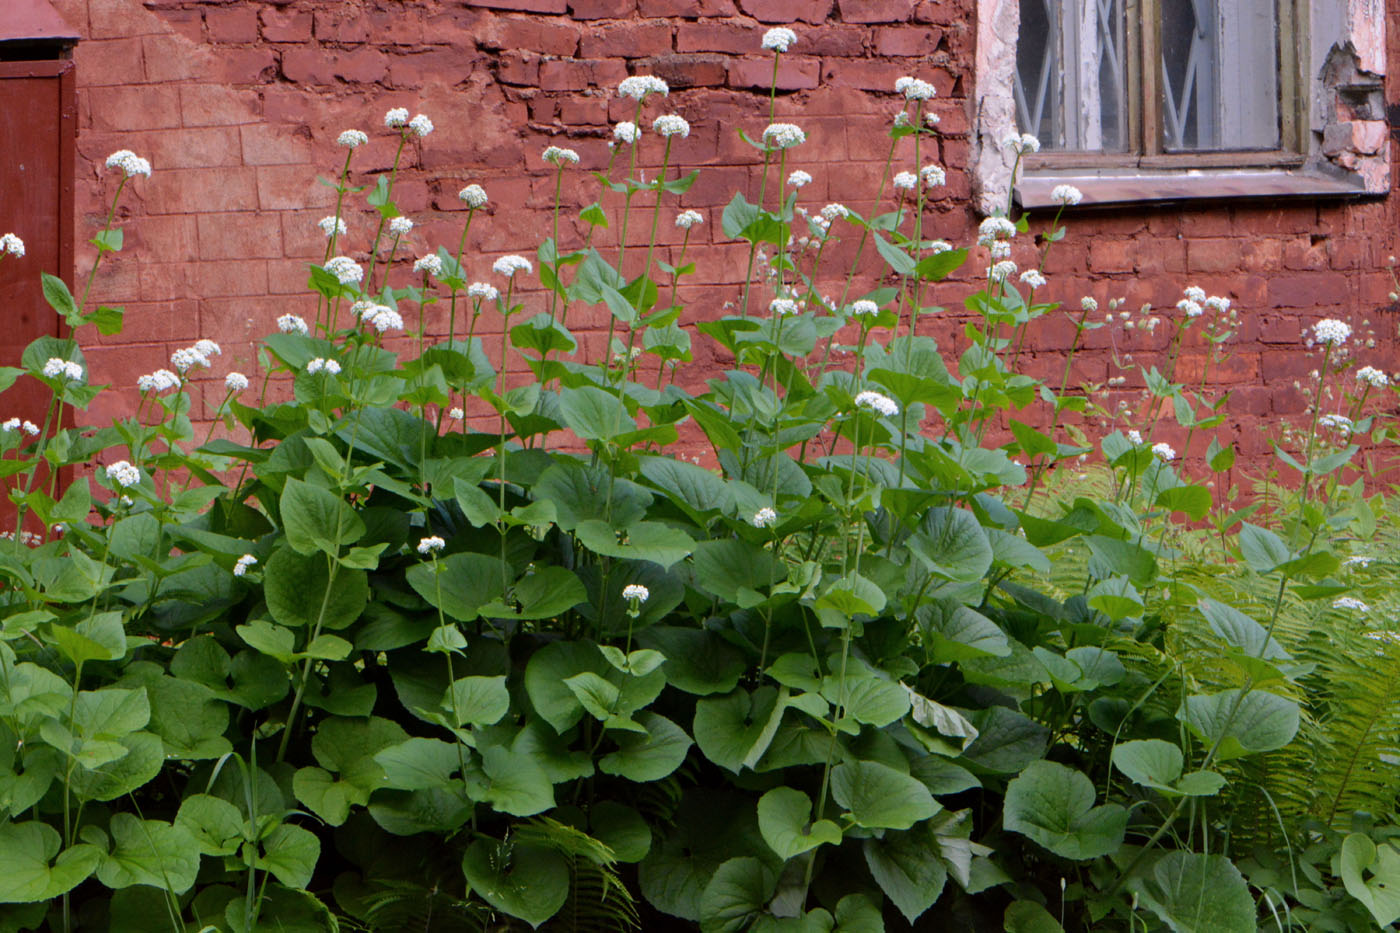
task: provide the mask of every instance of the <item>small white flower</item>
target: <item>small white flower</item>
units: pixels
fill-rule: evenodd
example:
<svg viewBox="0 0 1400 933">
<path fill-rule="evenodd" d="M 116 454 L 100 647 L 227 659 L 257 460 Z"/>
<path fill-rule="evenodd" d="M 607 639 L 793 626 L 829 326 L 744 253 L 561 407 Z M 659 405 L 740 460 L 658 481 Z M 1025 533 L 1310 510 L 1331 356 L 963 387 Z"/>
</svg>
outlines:
<svg viewBox="0 0 1400 933">
<path fill-rule="evenodd" d="M 1339 346 L 1345 343 L 1352 333 L 1352 329 L 1348 324 L 1336 319 L 1324 319 L 1313 326 L 1314 337 L 1318 343 L 1331 346 Z"/>
<path fill-rule="evenodd" d="M 1133 445 L 1137 446 L 1142 444 L 1142 435 L 1138 430 L 1132 429 L 1133 430 L 1128 430 L 1126 435 L 1128 439 Z"/>
<path fill-rule="evenodd" d="M 140 482 L 141 476 L 139 469 L 126 460 L 120 460 L 104 468 L 107 478 L 118 486 L 125 488 L 136 485 Z"/>
<path fill-rule="evenodd" d="M 227 374 L 225 378 L 225 382 L 226 390 L 231 393 L 240 393 L 249 387 L 249 380 L 244 374 L 234 371 Z"/>
<path fill-rule="evenodd" d="M 952 244 L 945 240 L 937 239 L 929 242 L 928 248 L 931 253 L 936 254 L 946 252 L 953 249 Z"/>
<path fill-rule="evenodd" d="M 811 183 L 813 179 L 811 175 L 805 171 L 801 170 L 795 170 L 789 176 L 787 181 L 788 185 L 794 188 L 801 188 Z"/>
<path fill-rule="evenodd" d="M 1199 303 L 1203 303 L 1206 299 L 1207 295 L 1203 288 L 1194 285 L 1188 287 L 1184 290 L 1184 294 L 1187 299 Z"/>
<path fill-rule="evenodd" d="M 806 134 L 798 125 L 787 123 L 772 123 L 763 130 L 763 143 L 770 148 L 785 149 L 794 147 L 806 141 Z"/>
<path fill-rule="evenodd" d="M 317 357 L 308 362 L 306 366 L 306 372 L 309 374 L 315 374 L 323 372 L 330 375 L 338 374 L 341 370 L 340 365 L 334 360 Z"/>
<path fill-rule="evenodd" d="M 1028 133 L 1018 134 L 1013 131 L 1004 137 L 1001 142 L 1001 148 L 1012 150 L 1018 155 L 1038 152 L 1040 148 L 1040 143 L 1037 137 Z"/>
<path fill-rule="evenodd" d="M 920 172 L 926 187 L 938 187 L 946 184 L 946 172 L 943 167 L 935 164 L 931 164 L 923 167 Z"/>
<path fill-rule="evenodd" d="M 926 112 L 924 115 L 924 120 L 927 126 L 931 128 L 938 126 L 941 122 L 941 118 L 938 114 L 931 112 Z"/>
<path fill-rule="evenodd" d="M 653 124 L 653 130 L 663 137 L 679 136 L 684 138 L 690 134 L 690 124 L 682 117 L 676 114 L 668 114 L 657 117 Z"/>
<path fill-rule="evenodd" d="M 775 27 L 770 29 L 764 34 L 761 47 L 766 50 L 771 50 L 781 53 L 786 53 L 797 40 L 796 34 L 792 29 L 785 27 Z"/>
<path fill-rule="evenodd" d="M 669 88 L 665 81 L 655 77 L 647 75 L 648 76 L 633 76 L 625 79 L 618 85 L 618 92 L 620 96 L 627 97 L 640 101 L 652 93 L 656 93 L 666 97 L 669 93 Z"/>
<path fill-rule="evenodd" d="M 337 144 L 352 149 L 368 143 L 368 138 L 367 134 L 359 130 L 353 129 L 341 132 L 337 139 Z"/>
<path fill-rule="evenodd" d="M 1175 450 L 1169 445 L 1164 442 L 1159 442 L 1153 445 L 1152 450 L 1153 456 L 1164 462 L 1169 462 L 1175 459 L 1177 455 Z"/>
<path fill-rule="evenodd" d="M 364 273 L 362 267 L 352 259 L 346 256 L 336 256 L 326 262 L 324 266 L 325 271 L 333 275 L 342 284 L 357 284 L 362 281 Z"/>
<path fill-rule="evenodd" d="M 512 277 L 518 272 L 532 272 L 533 266 L 529 260 L 521 256 L 512 254 L 503 256 L 496 260 L 492 267 L 494 272 L 508 278 Z"/>
<path fill-rule="evenodd" d="M 297 315 L 293 314 L 285 314 L 278 317 L 277 324 L 279 331 L 283 333 L 294 333 L 306 335 L 310 332 L 308 326 L 304 319 Z"/>
<path fill-rule="evenodd" d="M 990 259 L 994 261 L 1004 260 L 1010 257 L 1011 253 L 1011 244 L 1007 241 L 999 240 L 991 243 L 988 247 Z"/>
<path fill-rule="evenodd" d="M 646 602 L 649 598 L 649 590 L 646 586 L 638 584 L 629 584 L 623 588 L 621 595 L 623 599 L 640 603 Z"/>
<path fill-rule="evenodd" d="M 194 347 L 178 349 L 171 354 L 170 361 L 175 370 L 182 375 L 197 366 L 209 367 L 209 360 L 207 356 L 198 352 Z"/>
<path fill-rule="evenodd" d="M 434 130 L 434 126 L 431 120 L 425 114 L 416 114 L 408 123 L 408 127 L 410 131 L 420 138 L 426 137 Z"/>
<path fill-rule="evenodd" d="M 544 161 L 561 167 L 566 164 L 578 164 L 579 156 L 575 150 L 551 145 L 544 150 L 542 157 Z"/>
<path fill-rule="evenodd" d="M 878 306 L 874 301 L 867 299 L 861 299 L 852 303 L 850 307 L 850 314 L 857 317 L 870 316 L 876 316 L 879 312 Z"/>
<path fill-rule="evenodd" d="M 1092 312 L 1097 311 L 1099 306 L 1097 301 L 1095 298 L 1088 296 L 1084 296 L 1081 300 L 1081 309 L 1087 312 Z"/>
<path fill-rule="evenodd" d="M 772 300 L 769 307 L 770 313 L 779 316 L 783 316 L 797 314 L 799 311 L 796 301 L 788 298 L 783 298 L 779 297 Z"/>
<path fill-rule="evenodd" d="M 73 382 L 81 381 L 84 377 L 84 371 L 81 365 L 73 361 L 68 361 L 57 357 L 53 357 L 46 361 L 42 369 L 43 375 L 51 379 L 58 378 Z"/>
<path fill-rule="evenodd" d="M 0 424 L 0 431 L 9 432 L 15 432 L 19 430 L 21 423 L 21 419 L 17 417 L 13 417 Z"/>
<path fill-rule="evenodd" d="M 449 409 L 448 414 L 449 419 L 459 421 L 464 419 L 465 415 L 464 409 L 460 407 L 453 407 Z"/>
<path fill-rule="evenodd" d="M 844 219 L 849 217 L 849 211 L 843 204 L 837 203 L 831 203 L 822 208 L 821 212 L 821 216 L 830 223 L 838 219 Z"/>
<path fill-rule="evenodd" d="M 984 219 L 979 225 L 979 244 L 986 246 L 998 240 L 1004 240 L 1013 238 L 1017 234 L 1016 225 L 1006 218 L 1001 216 L 992 216 Z"/>
<path fill-rule="evenodd" d="M 704 216 L 698 211 L 691 209 L 687 209 L 679 214 L 676 218 L 675 223 L 677 227 L 686 230 L 690 229 L 704 221 Z"/>
<path fill-rule="evenodd" d="M 771 507 L 762 507 L 751 517 L 751 523 L 754 527 L 761 528 L 767 528 L 772 526 L 777 520 L 777 514 Z"/>
<path fill-rule="evenodd" d="M 395 236 L 402 236 L 408 234 L 413 229 L 414 225 L 413 221 L 409 218 L 404 216 L 399 216 L 390 220 L 389 225 L 390 232 Z"/>
<path fill-rule="evenodd" d="M 24 433 L 30 436 L 36 436 L 40 433 L 40 429 L 36 424 L 26 419 L 21 426 Z"/>
<path fill-rule="evenodd" d="M 1008 278 L 1016 273 L 1018 268 L 1016 262 L 1009 260 L 1001 260 L 993 265 L 989 271 L 989 277 L 992 281 L 999 282 L 1003 282 Z"/>
<path fill-rule="evenodd" d="M 334 235 L 345 235 L 348 230 L 345 220 L 332 215 L 323 218 L 316 224 L 328 238 Z"/>
<path fill-rule="evenodd" d="M 437 254 L 428 254 L 419 258 L 414 265 L 412 270 L 416 273 L 423 273 L 437 277 L 441 275 L 442 271 L 442 260 Z"/>
<path fill-rule="evenodd" d="M 489 301 L 495 301 L 499 296 L 499 291 L 493 286 L 489 284 L 481 282 L 473 282 L 468 286 L 467 293 L 470 298 L 477 298 Z"/>
<path fill-rule="evenodd" d="M 1335 430 L 1342 432 L 1351 432 L 1354 426 L 1352 420 L 1344 415 L 1336 414 L 1327 414 L 1320 417 L 1318 421 L 1319 426 L 1323 428 Z"/>
<path fill-rule="evenodd" d="M 1210 296 L 1205 299 L 1204 303 L 1205 307 L 1209 308 L 1221 314 L 1227 313 L 1231 307 L 1231 302 L 1229 298 L 1217 296 Z"/>
<path fill-rule="evenodd" d="M 1030 269 L 1021 273 L 1020 277 L 1020 281 L 1028 285 L 1033 289 L 1045 286 L 1047 281 L 1045 276 L 1038 269 Z"/>
<path fill-rule="evenodd" d="M 221 355 L 221 347 L 215 341 L 208 339 L 200 339 L 194 344 L 193 348 L 197 353 L 206 358 Z"/>
<path fill-rule="evenodd" d="M 175 373 L 163 368 L 137 378 L 138 389 L 143 392 L 162 392 L 177 387 L 180 383 L 180 377 Z"/>
<path fill-rule="evenodd" d="M 235 576 L 240 577 L 244 576 L 250 567 L 258 563 L 258 559 L 253 554 L 243 554 L 236 562 L 232 571 Z"/>
<path fill-rule="evenodd" d="M 1370 607 L 1364 602 L 1358 599 L 1347 596 L 1342 596 L 1336 598 L 1332 603 L 1332 608 L 1351 610 L 1362 612 L 1368 612 Z"/>
<path fill-rule="evenodd" d="M 1073 206 L 1081 203 L 1083 196 L 1081 191 L 1073 185 L 1062 184 L 1054 187 L 1051 192 L 1051 200 L 1063 206 Z"/>
<path fill-rule="evenodd" d="M 641 131 L 637 125 L 630 121 L 618 122 L 614 128 L 613 133 L 614 138 L 618 143 L 625 144 L 634 144 L 640 139 Z"/>
<path fill-rule="evenodd" d="M 1387 386 L 1389 383 L 1389 379 L 1386 373 L 1369 365 L 1363 367 L 1356 372 L 1356 379 L 1361 382 L 1373 387 L 1380 388 Z"/>
<path fill-rule="evenodd" d="M 902 93 L 907 100 L 928 100 L 935 96 L 936 90 L 932 84 L 917 78 L 907 76 L 897 79 L 894 86 L 896 93 Z"/>
<path fill-rule="evenodd" d="M 127 178 L 139 175 L 149 178 L 152 172 L 151 166 L 148 160 L 138 156 L 130 150 L 120 150 L 107 157 L 106 164 L 107 169 L 119 168 Z"/>
<path fill-rule="evenodd" d="M 365 319 L 375 328 L 376 332 L 382 334 L 390 330 L 401 330 L 404 326 L 403 318 L 399 313 L 386 306 L 378 306 L 377 312 Z"/>
<path fill-rule="evenodd" d="M 903 190 L 912 190 L 916 188 L 918 183 L 918 178 L 914 173 L 905 171 L 895 175 L 893 179 L 893 185 L 896 189 Z"/>
<path fill-rule="evenodd" d="M 859 393 L 854 400 L 857 407 L 864 408 L 878 413 L 886 417 L 893 417 L 899 413 L 899 408 L 897 402 L 882 394 L 867 390 Z"/>
<path fill-rule="evenodd" d="M 473 209 L 478 209 L 484 206 L 489 200 L 487 194 L 482 186 L 478 184 L 470 184 L 461 189 L 458 194 L 459 199 Z"/>
<path fill-rule="evenodd" d="M 1343 563 L 1344 566 L 1358 566 L 1364 568 L 1368 567 L 1375 558 L 1363 555 L 1354 555 L 1346 559 Z"/>
<path fill-rule="evenodd" d="M 445 548 L 445 541 L 442 537 L 434 535 L 421 538 L 417 546 L 418 553 L 425 556 L 437 553 Z"/>
<path fill-rule="evenodd" d="M 1195 301 L 1188 298 L 1185 298 L 1177 303 L 1177 308 L 1182 311 L 1190 318 L 1198 317 L 1203 314 L 1204 309 L 1201 305 Z"/>
<path fill-rule="evenodd" d="M 403 127 L 408 124 L 409 118 L 409 111 L 405 108 L 392 108 L 385 113 L 384 120 L 384 124 L 386 128 L 394 129 Z"/>
<path fill-rule="evenodd" d="M 4 253 L 19 258 L 25 256 L 25 246 L 23 240 L 13 233 L 7 233 L 0 237 L 0 253 Z"/>
</svg>

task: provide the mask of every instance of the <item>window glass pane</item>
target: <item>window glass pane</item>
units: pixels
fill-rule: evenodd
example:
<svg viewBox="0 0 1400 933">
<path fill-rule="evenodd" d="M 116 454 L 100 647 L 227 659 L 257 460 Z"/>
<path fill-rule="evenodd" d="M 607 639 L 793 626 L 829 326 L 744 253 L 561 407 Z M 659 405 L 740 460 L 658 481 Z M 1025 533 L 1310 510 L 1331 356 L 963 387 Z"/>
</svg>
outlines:
<svg viewBox="0 0 1400 933">
<path fill-rule="evenodd" d="M 1021 0 L 1015 92 L 1019 124 L 1023 132 L 1035 133 L 1045 149 L 1096 151 L 1124 151 L 1127 147 L 1128 107 L 1126 81 L 1127 24 L 1124 13 L 1124 0 Z"/>
<path fill-rule="evenodd" d="M 1277 0 L 1161 0 L 1161 29 L 1162 133 L 1164 149 L 1170 150 L 1273 149 L 1280 144 Z"/>
</svg>

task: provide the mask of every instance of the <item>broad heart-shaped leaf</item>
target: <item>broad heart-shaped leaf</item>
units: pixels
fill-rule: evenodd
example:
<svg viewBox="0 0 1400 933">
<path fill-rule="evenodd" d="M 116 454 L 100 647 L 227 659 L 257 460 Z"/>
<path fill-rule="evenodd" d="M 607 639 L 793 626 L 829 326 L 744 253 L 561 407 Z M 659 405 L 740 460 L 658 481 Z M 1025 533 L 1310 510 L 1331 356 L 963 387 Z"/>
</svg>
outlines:
<svg viewBox="0 0 1400 933">
<path fill-rule="evenodd" d="M 980 580 L 991 566 L 993 553 L 986 534 L 974 515 L 966 510 L 950 508 L 935 508 L 929 510 L 920 523 L 918 531 L 908 540 L 909 549 L 931 572 L 951 580 L 966 582 Z"/>
<path fill-rule="evenodd" d="M 1400 853 L 1390 844 L 1377 845 L 1370 837 L 1360 833 L 1354 833 L 1345 837 L 1339 854 L 1334 858 L 1334 870 L 1342 879 L 1347 891 L 1365 906 L 1380 927 L 1388 928 L 1396 919 L 1400 919 Z"/>
<path fill-rule="evenodd" d="M 862 846 L 866 863 L 879 886 L 912 925 L 941 895 L 947 876 L 947 870 L 939 859 L 932 834 L 922 827 L 912 832 L 886 833 L 883 838 L 867 838 Z"/>
<path fill-rule="evenodd" d="M 279 501 L 279 507 L 283 525 L 289 544 L 300 554 L 312 554 L 319 550 L 337 557 L 341 546 L 359 539 L 365 532 L 365 525 L 351 506 L 329 490 L 309 484 L 294 478 L 288 478 Z"/>
<path fill-rule="evenodd" d="M 911 776 L 879 762 L 862 760 L 842 763 L 831 772 L 831 793 L 836 802 L 850 812 L 857 825 L 871 829 L 906 829 L 934 815 L 940 808 L 924 785 Z"/>
<path fill-rule="evenodd" d="M 20 903 L 49 900 L 66 892 L 88 877 L 97 865 L 100 852 L 90 845 L 79 845 L 62 853 L 54 863 L 62 843 L 58 832 L 47 824 L 36 822 L 7 823 L 0 827 L 0 903 Z"/>
<path fill-rule="evenodd" d="M 462 868 L 470 888 L 492 906 L 537 928 L 561 909 L 569 893 L 570 871 L 564 856 L 550 849 L 516 844 L 480 837 L 467 850 L 463 857 Z"/>
<path fill-rule="evenodd" d="M 764 907 L 773 894 L 778 880 L 771 869 L 757 858 L 745 856 L 726 860 L 706 885 L 700 899 L 700 933 L 741 933 L 750 929 L 764 911 Z"/>
<path fill-rule="evenodd" d="M 482 769 L 490 783 L 483 797 L 497 811 L 520 817 L 529 816 L 551 809 L 555 804 L 553 786 L 547 775 L 529 751 L 493 745 L 481 748 Z"/>
<path fill-rule="evenodd" d="M 81 621 L 71 628 L 58 624 L 49 627 L 49 635 L 55 645 L 68 659 L 76 664 L 94 660 L 108 661 L 121 659 L 126 653 L 126 642 L 121 612 L 103 612 Z"/>
<path fill-rule="evenodd" d="M 1018 900 L 1008 905 L 1003 916 L 1003 926 L 1005 933 L 1066 933 L 1059 922 L 1042 906 L 1034 901 Z"/>
<path fill-rule="evenodd" d="M 196 794 L 182 800 L 175 822 L 192 833 L 202 854 L 209 855 L 235 855 L 244 839 L 246 829 L 245 820 L 237 807 L 220 798 L 204 794 Z"/>
<path fill-rule="evenodd" d="M 516 348 L 533 350 L 542 357 L 551 352 L 573 353 L 577 346 L 577 342 L 565 327 L 551 318 L 549 314 L 542 311 L 525 322 L 512 327 L 510 331 L 511 342 Z"/>
<path fill-rule="evenodd" d="M 193 885 L 199 868 L 200 850 L 193 834 L 182 825 L 153 820 L 143 820 L 124 812 L 113 815 L 109 828 L 112 844 L 110 851 L 102 855 L 97 868 L 97 879 L 111 889 L 143 884 L 182 893 Z"/>
<path fill-rule="evenodd" d="M 1188 696 L 1185 709 L 1179 716 L 1192 731 L 1210 747 L 1218 744 L 1217 758 L 1225 760 L 1278 749 L 1290 743 L 1298 731 L 1300 721 L 1299 707 L 1295 701 L 1266 691 L 1253 690 L 1240 697 L 1240 690 L 1232 690 L 1210 695 Z"/>
<path fill-rule="evenodd" d="M 527 664 L 524 679 L 525 690 L 536 712 L 558 733 L 563 733 L 579 722 L 585 711 L 576 694 L 565 682 L 577 674 L 590 672 L 601 676 L 610 668 L 596 646 L 589 642 L 575 641 L 559 641 L 551 643 L 536 651 Z"/>
<path fill-rule="evenodd" d="M 982 657 L 1007 657 L 1012 651 L 1004 632 L 986 616 L 954 600 L 944 599 L 922 604 L 914 612 L 926 644 L 930 647 L 933 662 L 944 663 Z"/>
<path fill-rule="evenodd" d="M 664 668 L 669 685 L 685 692 L 702 696 L 732 691 L 747 668 L 743 654 L 715 633 L 706 630 L 666 626 L 654 626 L 645 630 L 638 639 L 640 644 L 660 651 L 667 659 Z M 650 602 L 656 599 L 654 591 Z"/>
<path fill-rule="evenodd" d="M 812 802 L 804 792 L 784 786 L 771 789 L 759 799 L 757 809 L 760 832 L 768 846 L 785 861 L 824 844 L 839 845 L 842 838 L 841 828 L 829 820 L 811 821 Z"/>
<path fill-rule="evenodd" d="M 722 538 L 701 542 L 695 546 L 693 564 L 695 577 L 701 591 L 729 602 L 740 602 L 742 593 L 756 594 L 787 578 L 787 570 L 768 550 L 741 538 Z"/>
<path fill-rule="evenodd" d="M 620 541 L 614 528 L 599 519 L 580 522 L 574 530 L 580 542 L 596 554 L 621 559 L 648 560 L 668 569 L 692 553 L 696 546 L 695 541 L 683 531 L 657 522 L 637 522 L 624 528 L 625 539 Z"/>
<path fill-rule="evenodd" d="M 494 599 L 504 596 L 501 558 L 480 554 L 456 553 L 435 561 L 416 564 L 406 571 L 405 577 L 414 590 L 434 607 L 439 608 L 449 617 L 462 622 L 470 622 L 477 618 L 481 608 Z"/>
<path fill-rule="evenodd" d="M 430 738 L 414 737 L 378 751 L 373 758 L 375 764 L 383 773 L 384 786 L 409 791 L 444 789 L 449 784 L 452 774 L 461 768 L 462 753 L 457 745 Z"/>
<path fill-rule="evenodd" d="M 320 842 L 316 835 L 301 827 L 283 823 L 261 840 L 262 855 L 255 862 L 257 867 L 268 871 L 281 882 L 291 888 L 304 889 L 310 881 L 320 854 Z"/>
<path fill-rule="evenodd" d="M 1044 756 L 1049 738 L 1049 730 L 1019 712 L 1000 706 L 991 706 L 984 709 L 967 712 L 967 719 L 978 729 L 978 737 L 964 750 L 964 758 L 976 766 L 991 771 L 1007 774 L 1018 772 L 1028 764 Z"/>
<path fill-rule="evenodd" d="M 620 397 L 592 385 L 563 390 L 559 402 L 561 415 L 567 427 L 583 440 L 590 441 L 608 440 L 616 436 L 636 430 L 636 423 L 628 413 Z"/>
<path fill-rule="evenodd" d="M 1269 573 L 1279 566 L 1289 561 L 1292 555 L 1285 543 L 1273 532 L 1246 522 L 1241 525 L 1238 541 L 1244 559 L 1256 573 L 1265 574 Z"/>
<path fill-rule="evenodd" d="M 1009 783 L 1005 797 L 1003 818 L 1005 829 L 1023 834 L 1060 856 L 1080 861 L 1114 853 L 1122 845 L 1128 812 L 1116 803 L 1094 807 L 1094 788 L 1089 778 L 1080 772 L 1048 760 L 1033 761 Z"/>
<path fill-rule="evenodd" d="M 1200 610 L 1209 622 L 1213 631 L 1232 646 L 1252 657 L 1268 660 L 1291 660 L 1291 656 L 1271 637 L 1260 623 L 1232 607 L 1209 598 L 1200 600 Z"/>
<path fill-rule="evenodd" d="M 659 780 L 674 772 L 684 760 L 692 742 L 682 729 L 670 720 L 650 711 L 642 711 L 634 717 L 646 730 L 646 734 L 624 733 L 618 736 L 619 749 L 603 757 L 598 764 L 599 770 L 641 783 Z"/>
<path fill-rule="evenodd" d="M 787 688 L 779 690 L 764 685 L 752 693 L 739 689 L 723 697 L 708 697 L 697 702 L 693 730 L 696 742 L 703 754 L 713 762 L 737 774 L 744 766 L 753 767 L 772 741 L 786 708 Z"/>
<path fill-rule="evenodd" d="M 325 556 L 318 554 L 303 555 L 283 546 L 272 553 L 264 568 L 264 593 L 269 612 L 276 621 L 285 626 L 314 628 L 319 624 L 322 629 L 338 630 L 350 626 L 364 610 L 369 594 L 367 572 L 329 564 Z"/>
<path fill-rule="evenodd" d="M 500 720 L 509 709 L 510 699 L 503 676 L 469 676 L 455 680 L 442 701 L 443 709 L 449 711 L 455 718 L 457 726 L 474 725 L 491 725 Z"/>
<path fill-rule="evenodd" d="M 1256 908 L 1244 878 L 1234 864 L 1225 856 L 1172 851 L 1158 859 L 1147 876 L 1131 878 L 1127 886 L 1138 895 L 1140 901 L 1177 933 L 1256 933 Z"/>
<path fill-rule="evenodd" d="M 1126 741 L 1114 747 L 1111 761 L 1118 770 L 1137 783 L 1156 789 L 1167 795 L 1208 796 L 1215 794 L 1227 782 L 1222 775 L 1211 771 L 1198 771 L 1182 776 L 1183 758 L 1181 750 L 1174 744 L 1156 739 Z"/>
<path fill-rule="evenodd" d="M 550 619 L 587 600 L 586 588 L 576 574 L 567 568 L 556 566 L 547 566 L 527 573 L 515 583 L 510 603 L 494 600 L 480 607 L 481 613 L 489 617 L 522 620 Z"/>
</svg>

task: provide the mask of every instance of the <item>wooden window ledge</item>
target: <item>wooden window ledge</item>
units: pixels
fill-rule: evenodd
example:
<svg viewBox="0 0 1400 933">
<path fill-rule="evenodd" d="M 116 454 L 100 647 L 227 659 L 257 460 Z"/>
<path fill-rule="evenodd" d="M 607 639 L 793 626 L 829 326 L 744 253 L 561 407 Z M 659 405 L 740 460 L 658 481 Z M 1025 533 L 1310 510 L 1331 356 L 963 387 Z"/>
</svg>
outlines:
<svg viewBox="0 0 1400 933">
<path fill-rule="evenodd" d="M 1059 185 L 1071 185 L 1083 192 L 1080 207 L 1225 199 L 1264 198 L 1358 198 L 1368 194 L 1359 183 L 1315 172 L 1268 170 L 1194 170 L 1189 172 L 1159 173 L 1039 174 L 1018 180 L 1015 191 L 1017 200 L 1023 209 L 1057 208 L 1060 204 L 1052 198 L 1052 190 Z"/>
</svg>

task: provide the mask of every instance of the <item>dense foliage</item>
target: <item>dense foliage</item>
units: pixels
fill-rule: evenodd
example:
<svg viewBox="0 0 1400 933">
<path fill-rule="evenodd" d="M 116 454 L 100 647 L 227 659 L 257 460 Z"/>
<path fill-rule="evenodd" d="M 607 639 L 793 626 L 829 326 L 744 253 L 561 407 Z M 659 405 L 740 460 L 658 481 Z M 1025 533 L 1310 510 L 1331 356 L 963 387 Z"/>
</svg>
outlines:
<svg viewBox="0 0 1400 933">
<path fill-rule="evenodd" d="M 675 284 L 694 270 L 656 255 L 657 226 L 696 175 L 676 172 L 686 133 L 677 116 L 637 129 L 664 89 L 631 78 L 637 112 L 581 221 L 592 229 L 650 223 L 647 248 L 562 250 L 556 230 L 534 257 L 497 260 L 495 286 L 468 281 L 486 194 L 469 186 L 462 240 L 402 270 L 391 261 L 410 225 L 397 215 L 391 172 L 364 190 L 349 184 L 360 133 L 349 131 L 325 262 L 309 271 L 320 311 L 311 325 L 289 314 L 263 343 L 262 398 L 230 373 L 219 440 L 195 436 L 189 380 L 220 348 L 201 342 L 143 380 L 138 416 L 101 429 L 60 427 L 94 398 L 78 339 L 41 338 L 4 380 L 39 379 L 54 393 L 46 424 L 0 431 L 17 532 L 0 549 L 0 808 L 0 930 L 665 929 L 861 932 L 889 929 L 1144 930 L 1364 929 L 1400 917 L 1400 851 L 1392 842 L 1400 735 L 1400 638 L 1362 621 L 1394 603 L 1388 562 L 1360 550 L 1393 540 L 1383 511 L 1360 483 L 1354 434 L 1388 439 L 1363 413 L 1392 392 L 1379 372 L 1356 381 L 1340 330 L 1319 327 L 1312 422 L 1279 439 L 1279 464 L 1292 475 L 1244 503 L 1215 485 L 1234 457 L 1219 441 L 1188 468 L 1149 428 L 1172 417 L 1199 441 L 1223 421 L 1224 400 L 1176 381 L 1182 348 L 1228 353 L 1229 303 L 1192 292 L 1166 318 L 1172 344 L 1129 409 L 1107 406 L 1105 388 L 1048 384 L 1022 372 L 1025 333 L 1047 315 L 1068 316 L 1077 338 L 1107 326 L 1124 341 L 1157 319 L 1035 301 L 1042 279 L 1003 265 L 1028 220 L 993 217 L 974 253 L 986 286 L 968 297 L 958 353 L 916 333 L 926 288 L 970 256 L 921 234 L 924 190 L 943 176 L 919 157 L 937 129 L 923 118 L 927 84 L 903 81 L 907 110 L 891 129 L 891 156 L 912 148 L 915 173 L 891 175 L 896 207 L 801 209 L 800 128 L 776 123 L 757 141 L 768 197 L 734 199 L 722 217 L 725 235 L 748 242 L 751 274 L 731 315 L 692 328 L 735 360 L 698 393 L 673 382 L 692 351 Z M 831 301 L 815 287 L 827 245 L 843 237 L 886 268 L 880 288 Z M 50 276 L 45 293 L 72 327 L 119 327 L 120 309 L 95 309 Z M 585 305 L 607 308 L 613 329 L 603 359 L 585 359 L 567 316 Z M 378 224 L 364 266 L 337 254 L 344 218 Z M 389 113 L 401 154 L 432 131 L 426 118 Z M 1029 249 L 1041 264 L 1064 231 L 1057 215 Z M 710 445 L 702 465 L 666 452 L 680 437 Z M 123 183 L 157 184 L 148 167 L 113 157 Z M 664 147 L 661 173 L 642 178 L 636 147 Z M 578 157 L 553 146 L 545 155 L 563 179 Z M 102 257 L 123 245 L 111 223 L 93 242 Z M 366 190 L 371 213 L 347 206 Z"/>
</svg>

